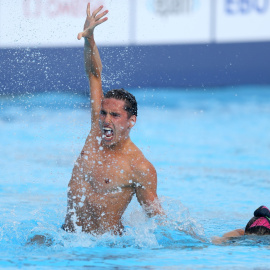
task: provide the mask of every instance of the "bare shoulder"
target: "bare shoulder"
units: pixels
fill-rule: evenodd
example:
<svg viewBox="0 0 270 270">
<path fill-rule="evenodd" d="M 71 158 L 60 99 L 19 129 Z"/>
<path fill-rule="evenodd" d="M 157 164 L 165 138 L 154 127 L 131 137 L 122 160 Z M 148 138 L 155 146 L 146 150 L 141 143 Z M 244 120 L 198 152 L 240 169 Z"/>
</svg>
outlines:
<svg viewBox="0 0 270 270">
<path fill-rule="evenodd" d="M 155 168 L 151 162 L 146 158 L 140 149 L 136 146 L 134 147 L 136 147 L 132 153 L 131 155 L 132 155 L 131 159 L 132 163 L 131 165 L 136 175 L 136 177 L 140 182 L 142 184 L 147 184 L 145 182 L 146 180 L 149 185 L 149 181 L 151 181 L 151 185 L 152 184 L 156 185 L 156 181 L 157 175 Z"/>
<path fill-rule="evenodd" d="M 71 179 L 69 183 L 69 189 L 73 189 L 75 190 L 79 188 L 82 188 L 85 184 L 85 176 L 89 171 L 89 161 L 94 154 L 98 149 L 100 146 L 101 138 L 101 134 L 96 129 L 92 129 L 87 137 L 84 145 L 75 162 L 73 167 Z"/>
<path fill-rule="evenodd" d="M 131 154 L 132 166 L 134 166 L 136 169 L 137 170 L 141 172 L 149 172 L 147 171 L 154 172 L 155 170 L 155 169 L 151 162 L 146 158 L 140 149 L 136 146 L 135 145 L 134 149 Z"/>
</svg>

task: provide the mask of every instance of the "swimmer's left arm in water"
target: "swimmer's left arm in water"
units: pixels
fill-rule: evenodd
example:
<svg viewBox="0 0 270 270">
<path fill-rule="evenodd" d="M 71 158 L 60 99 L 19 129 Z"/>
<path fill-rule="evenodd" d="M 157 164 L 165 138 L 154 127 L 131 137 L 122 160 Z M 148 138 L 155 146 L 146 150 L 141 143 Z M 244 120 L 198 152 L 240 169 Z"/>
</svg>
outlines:
<svg viewBox="0 0 270 270">
<path fill-rule="evenodd" d="M 157 215 L 165 215 L 164 211 L 161 206 L 156 192 L 157 190 L 157 176 L 156 171 L 154 167 L 150 162 L 146 161 L 140 166 L 140 170 L 137 171 L 138 178 L 138 182 L 136 183 L 135 190 L 137 198 L 139 202 L 144 209 L 147 215 L 150 217 Z"/>
</svg>

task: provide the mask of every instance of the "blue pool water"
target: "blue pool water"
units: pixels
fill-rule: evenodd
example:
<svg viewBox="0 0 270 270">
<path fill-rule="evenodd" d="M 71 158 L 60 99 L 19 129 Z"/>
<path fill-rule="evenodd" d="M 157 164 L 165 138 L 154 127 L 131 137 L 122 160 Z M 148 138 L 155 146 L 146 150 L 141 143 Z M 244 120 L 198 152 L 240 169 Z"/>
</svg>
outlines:
<svg viewBox="0 0 270 270">
<path fill-rule="evenodd" d="M 33 269 L 53 268 L 64 269 L 77 269 L 86 267 L 96 269 L 270 269 L 269 255 L 270 239 L 266 237 L 250 237 L 220 245 L 211 244 L 211 238 L 233 229 L 244 227 L 257 207 L 264 204 L 270 206 L 269 198 L 270 178 L 270 138 L 269 134 L 270 114 L 270 86 L 263 87 L 232 87 L 217 89 L 194 89 L 190 90 L 160 89 L 152 89 L 130 90 L 136 95 L 139 105 L 139 114 L 137 123 L 132 132 L 131 137 L 157 169 L 158 175 L 158 195 L 167 214 L 167 220 L 147 219 L 136 200 L 132 201 L 123 218 L 127 233 L 122 237 L 107 235 L 96 237 L 81 233 L 69 234 L 60 229 L 66 210 L 66 191 L 75 159 L 80 152 L 90 128 L 90 113 L 88 96 L 71 93 L 42 93 L 0 97 L 0 137 L 1 141 L 0 202 L 1 207 L 0 234 L 0 267 L 10 269 L 22 268 Z M 31 245 L 28 240 L 36 234 L 43 234 L 47 240 L 47 245 Z"/>
</svg>

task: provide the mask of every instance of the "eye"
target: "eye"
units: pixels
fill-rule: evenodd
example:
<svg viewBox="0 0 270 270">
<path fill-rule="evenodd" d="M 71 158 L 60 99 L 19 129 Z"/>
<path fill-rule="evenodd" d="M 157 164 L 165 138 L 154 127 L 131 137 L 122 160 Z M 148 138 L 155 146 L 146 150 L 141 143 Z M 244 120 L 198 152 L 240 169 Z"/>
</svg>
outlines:
<svg viewBox="0 0 270 270">
<path fill-rule="evenodd" d="M 106 112 L 102 110 L 100 111 L 100 115 L 106 115 Z"/>
<path fill-rule="evenodd" d="M 112 113 L 110 114 L 114 117 L 120 117 L 120 114 L 116 113 Z"/>
</svg>

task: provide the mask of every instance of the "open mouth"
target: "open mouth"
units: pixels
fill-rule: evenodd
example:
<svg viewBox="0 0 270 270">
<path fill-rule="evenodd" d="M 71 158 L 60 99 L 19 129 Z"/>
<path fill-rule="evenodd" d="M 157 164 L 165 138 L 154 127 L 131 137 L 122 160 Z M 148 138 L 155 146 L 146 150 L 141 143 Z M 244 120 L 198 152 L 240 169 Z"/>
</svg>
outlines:
<svg viewBox="0 0 270 270">
<path fill-rule="evenodd" d="M 102 137 L 106 140 L 111 140 L 113 137 L 113 130 L 111 128 L 105 127 L 103 129 L 104 136 Z"/>
</svg>

